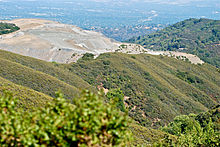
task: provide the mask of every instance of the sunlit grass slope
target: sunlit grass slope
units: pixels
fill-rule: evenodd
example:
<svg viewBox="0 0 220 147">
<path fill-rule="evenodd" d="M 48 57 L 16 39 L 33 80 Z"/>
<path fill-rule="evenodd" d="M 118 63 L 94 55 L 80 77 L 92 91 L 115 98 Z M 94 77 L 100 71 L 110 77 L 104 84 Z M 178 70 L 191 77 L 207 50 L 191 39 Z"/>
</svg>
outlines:
<svg viewBox="0 0 220 147">
<path fill-rule="evenodd" d="M 18 85 L 15 84 L 11 82 L 0 77 L 0 95 L 3 94 L 4 91 L 7 91 L 13 94 L 13 96 L 19 98 L 20 102 L 21 103 L 19 103 L 21 107 L 25 108 L 29 109 L 27 108 L 39 107 L 43 106 L 48 102 L 52 100 L 52 97 L 49 96 L 39 92 L 33 90 L 29 88 Z"/>
</svg>

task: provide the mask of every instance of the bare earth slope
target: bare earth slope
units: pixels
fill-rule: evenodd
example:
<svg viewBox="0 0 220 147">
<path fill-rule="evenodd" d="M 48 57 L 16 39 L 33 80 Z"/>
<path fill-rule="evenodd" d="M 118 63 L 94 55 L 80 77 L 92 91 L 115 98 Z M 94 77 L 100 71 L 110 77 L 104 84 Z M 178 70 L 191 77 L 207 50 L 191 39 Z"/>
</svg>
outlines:
<svg viewBox="0 0 220 147">
<path fill-rule="evenodd" d="M 67 63 L 75 60 L 83 54 L 87 52 L 92 53 L 96 55 L 106 52 L 110 52 L 118 48 L 118 43 L 113 41 L 110 39 L 105 37 L 101 34 L 96 32 L 83 30 L 75 26 L 71 25 L 63 24 L 56 22 L 46 20 L 34 19 L 16 19 L 18 20 L 6 21 L 4 22 L 13 23 L 20 27 L 20 30 L 16 32 L 2 36 L 0 40 L 0 49 L 8 50 L 9 51 L 24 55 L 29 56 L 48 61 L 54 61 L 62 63 Z M 79 56 L 74 56 L 77 54 Z"/>
<path fill-rule="evenodd" d="M 156 55 L 166 55 L 175 57 L 179 57 L 183 59 L 188 58 L 191 62 L 195 64 L 200 63 L 200 64 L 205 63 L 196 56 L 190 54 L 175 52 L 162 52 L 164 51 L 156 52 L 152 51 L 144 48 L 140 45 L 128 43 L 123 43 L 117 42 L 106 37 L 100 33 L 92 31 L 82 30 L 81 28 L 71 25 L 58 23 L 53 21 L 37 19 L 16 19 L 18 20 L 6 21 L 2 21 L 4 22 L 16 24 L 20 29 L 20 30 L 10 34 L 0 36 L 0 49 L 5 50 L 23 55 L 32 57 L 51 62 L 54 61 L 60 63 L 69 63 L 77 61 L 81 57 L 86 53 L 93 53 L 96 57 L 102 53 L 111 52 L 119 52 L 131 54 L 137 54 L 144 53 Z"/>
</svg>

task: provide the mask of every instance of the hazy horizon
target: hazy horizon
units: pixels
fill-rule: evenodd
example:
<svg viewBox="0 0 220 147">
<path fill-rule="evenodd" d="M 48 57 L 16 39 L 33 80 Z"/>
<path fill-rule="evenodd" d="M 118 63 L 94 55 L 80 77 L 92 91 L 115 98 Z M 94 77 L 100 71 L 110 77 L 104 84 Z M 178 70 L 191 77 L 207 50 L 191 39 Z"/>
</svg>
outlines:
<svg viewBox="0 0 220 147">
<path fill-rule="evenodd" d="M 130 26 L 134 25 L 155 24 L 172 24 L 185 19 L 192 18 L 201 18 L 220 19 L 220 5 L 219 0 L 152 0 L 79 0 L 34 0 L 0 0 L 0 19 L 4 20 L 4 19 L 29 18 L 37 18 L 48 19 L 58 21 L 64 23 L 73 24 L 83 28 L 100 27 L 107 27 Z"/>
</svg>

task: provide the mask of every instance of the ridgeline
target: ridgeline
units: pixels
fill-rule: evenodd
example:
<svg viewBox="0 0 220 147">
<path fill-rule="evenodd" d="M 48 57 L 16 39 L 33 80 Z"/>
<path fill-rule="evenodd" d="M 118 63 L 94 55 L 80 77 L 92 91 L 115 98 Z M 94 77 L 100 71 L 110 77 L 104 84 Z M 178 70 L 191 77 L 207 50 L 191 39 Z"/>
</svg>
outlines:
<svg viewBox="0 0 220 147">
<path fill-rule="evenodd" d="M 154 50 L 171 51 L 179 51 L 188 53 L 196 55 L 202 59 L 204 61 L 213 65 L 217 67 L 220 67 L 220 20 L 200 19 L 187 19 L 187 20 L 177 23 L 157 32 L 149 35 L 143 36 L 139 36 L 139 37 L 128 40 L 128 42 L 137 43 L 142 45 L 146 48 Z"/>
</svg>

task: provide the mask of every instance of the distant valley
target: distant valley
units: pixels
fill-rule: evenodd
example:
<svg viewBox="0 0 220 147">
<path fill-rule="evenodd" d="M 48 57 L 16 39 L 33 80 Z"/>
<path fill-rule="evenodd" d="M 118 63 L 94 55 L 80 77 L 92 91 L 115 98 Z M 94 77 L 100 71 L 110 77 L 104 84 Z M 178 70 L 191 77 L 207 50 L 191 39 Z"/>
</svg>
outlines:
<svg viewBox="0 0 220 147">
<path fill-rule="evenodd" d="M 65 0 L 49 0 L 45 1 L 41 0 L 0 0 L 0 20 L 8 20 L 28 18 L 45 19 L 78 26 L 79 27 L 88 30 L 96 30 L 103 33 L 106 36 L 119 41 L 124 41 L 131 38 L 155 31 L 154 29 L 145 29 L 145 27 L 155 28 L 155 27 L 159 29 L 191 17 L 196 18 L 203 18 L 220 19 L 219 7 L 219 0 L 198 0 L 200 1 L 187 0 L 183 1 L 179 0 L 170 1 L 170 0 L 122 0 L 117 1 L 113 0 Z M 141 27 L 141 28 L 133 29 L 136 27 Z M 160 27 L 156 26 L 160 23 Z"/>
</svg>

